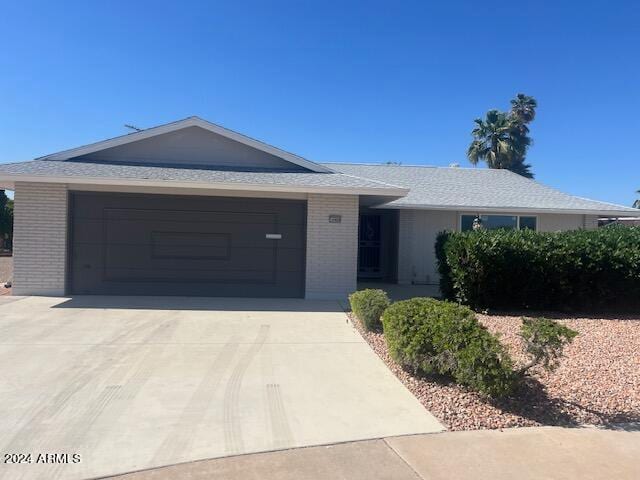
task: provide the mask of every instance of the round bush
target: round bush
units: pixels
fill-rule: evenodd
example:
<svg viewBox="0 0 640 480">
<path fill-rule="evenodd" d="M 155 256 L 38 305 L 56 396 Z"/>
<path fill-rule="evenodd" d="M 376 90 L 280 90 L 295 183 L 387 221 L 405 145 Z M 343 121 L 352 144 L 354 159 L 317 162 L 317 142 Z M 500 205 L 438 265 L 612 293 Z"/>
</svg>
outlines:
<svg viewBox="0 0 640 480">
<path fill-rule="evenodd" d="M 375 289 L 367 289 L 353 292 L 349 297 L 351 308 L 356 317 L 361 321 L 366 329 L 370 331 L 372 330 L 381 329 L 382 325 L 380 320 L 383 313 L 390 303 L 388 296 L 383 290 Z"/>
<path fill-rule="evenodd" d="M 384 312 L 382 319 L 385 337 L 391 357 L 403 367 L 421 375 L 443 375 L 487 395 L 499 397 L 509 394 L 515 386 L 516 376 L 513 371 L 511 359 L 497 338 L 478 322 L 473 312 L 468 308 L 454 303 L 441 301 L 429 298 L 416 298 L 395 303 Z"/>
</svg>

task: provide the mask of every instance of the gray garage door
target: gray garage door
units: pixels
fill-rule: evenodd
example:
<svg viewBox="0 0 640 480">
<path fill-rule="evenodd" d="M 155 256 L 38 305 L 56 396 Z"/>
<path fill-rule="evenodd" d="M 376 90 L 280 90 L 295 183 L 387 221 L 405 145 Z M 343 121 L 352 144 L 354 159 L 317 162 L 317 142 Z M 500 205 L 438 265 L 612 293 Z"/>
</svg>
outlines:
<svg viewBox="0 0 640 480">
<path fill-rule="evenodd" d="M 233 296 L 262 297 L 303 297 L 304 291 L 306 201 L 289 200 L 123 194 L 76 192 L 71 195 L 70 277 L 68 289 L 72 294 Z"/>
</svg>

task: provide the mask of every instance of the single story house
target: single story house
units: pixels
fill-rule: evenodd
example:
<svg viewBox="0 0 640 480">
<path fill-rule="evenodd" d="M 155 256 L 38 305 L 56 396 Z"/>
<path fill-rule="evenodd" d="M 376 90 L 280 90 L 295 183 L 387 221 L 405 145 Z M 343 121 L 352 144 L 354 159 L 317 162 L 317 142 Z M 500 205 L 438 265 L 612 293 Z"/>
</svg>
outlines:
<svg viewBox="0 0 640 480">
<path fill-rule="evenodd" d="M 438 284 L 434 248 L 435 235 L 441 230 L 468 230 L 478 218 L 485 227 L 530 228 L 541 231 L 595 228 L 599 217 L 635 216 L 638 210 L 572 196 L 500 169 L 316 163 L 193 116 L 189 118 L 24 162 L 0 165 L 0 188 L 15 190 L 14 263 L 14 295 L 61 295 L 80 294 L 161 295 L 340 298 L 355 290 L 358 278 L 405 284 Z"/>
<path fill-rule="evenodd" d="M 640 226 L 640 217 L 625 217 L 621 218 L 611 217 L 599 218 L 599 227 L 611 225 L 620 225 L 632 227 L 635 226 Z"/>
</svg>

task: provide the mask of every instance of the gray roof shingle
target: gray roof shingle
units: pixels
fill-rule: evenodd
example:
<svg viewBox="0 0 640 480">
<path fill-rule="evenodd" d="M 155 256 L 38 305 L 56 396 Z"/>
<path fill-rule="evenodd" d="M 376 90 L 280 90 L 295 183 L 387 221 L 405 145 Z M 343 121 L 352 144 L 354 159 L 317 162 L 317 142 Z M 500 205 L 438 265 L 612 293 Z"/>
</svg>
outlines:
<svg viewBox="0 0 640 480">
<path fill-rule="evenodd" d="M 515 209 L 552 210 L 601 213 L 616 212 L 622 215 L 639 212 L 633 208 L 573 196 L 508 171 L 483 168 L 468 168 L 379 165 L 331 163 L 325 165 L 337 171 L 410 188 L 408 195 L 388 203 L 383 206 L 397 208 L 430 207 L 465 209 L 484 208 Z"/>
<path fill-rule="evenodd" d="M 175 182 L 191 182 L 201 184 L 226 184 L 297 187 L 344 189 L 347 194 L 352 189 L 371 189 L 380 190 L 379 194 L 397 195 L 398 188 L 380 181 L 360 178 L 349 174 L 335 173 L 265 171 L 241 171 L 225 169 L 201 168 L 178 168 L 163 166 L 148 166 L 125 164 L 67 161 L 34 160 L 20 163 L 0 164 L 0 175 L 43 177 L 43 182 L 48 177 L 78 178 L 79 184 L 82 178 L 130 180 L 145 180 Z"/>
<path fill-rule="evenodd" d="M 75 180 L 82 184 L 82 179 L 154 181 L 189 183 L 200 185 L 232 184 L 299 189 L 326 189 L 355 194 L 359 192 L 397 197 L 381 206 L 391 208 L 435 208 L 465 210 L 479 209 L 549 211 L 620 216 L 637 215 L 638 210 L 618 205 L 572 196 L 505 170 L 494 170 L 483 168 L 466 168 L 349 164 L 340 163 L 324 164 L 336 173 L 264 171 L 243 171 L 208 168 L 189 168 L 181 167 L 69 161 L 34 160 L 0 165 L 0 179 L 40 178 L 44 181 L 53 178 Z M 399 199 L 404 190 L 409 190 L 407 195 Z"/>
</svg>

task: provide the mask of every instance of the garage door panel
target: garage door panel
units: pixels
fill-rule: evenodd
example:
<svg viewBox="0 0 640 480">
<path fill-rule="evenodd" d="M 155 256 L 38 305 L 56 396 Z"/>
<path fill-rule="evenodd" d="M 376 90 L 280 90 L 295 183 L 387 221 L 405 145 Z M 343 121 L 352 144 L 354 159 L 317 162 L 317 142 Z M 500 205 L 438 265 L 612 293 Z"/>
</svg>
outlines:
<svg viewBox="0 0 640 480">
<path fill-rule="evenodd" d="M 131 243 L 135 238 L 140 243 L 150 243 L 149 230 L 160 232 L 193 233 L 231 233 L 233 230 L 226 225 L 207 224 L 192 226 L 174 222 L 161 222 L 154 224 L 147 224 L 135 221 L 109 222 L 109 227 L 105 229 L 105 222 L 101 219 L 81 219 L 74 226 L 72 236 L 72 243 L 87 243 L 100 244 L 104 242 L 117 243 Z M 272 226 L 267 224 L 257 225 L 247 225 L 242 228 L 238 228 L 234 231 L 241 233 L 233 238 L 234 246 L 261 246 L 270 245 L 273 241 L 265 238 L 266 233 L 280 233 L 281 237 L 277 244 L 282 247 L 296 247 L 304 244 L 306 240 L 304 231 L 300 225 L 282 224 L 278 222 Z M 127 231 L 127 236 L 121 233 Z"/>
<path fill-rule="evenodd" d="M 229 245 L 240 247 L 251 247 L 266 248 L 272 246 L 273 240 L 267 239 L 266 234 L 280 231 L 279 227 L 262 225 L 220 224 L 203 225 L 183 224 L 172 222 L 143 223 L 112 221 L 107 221 L 104 231 L 104 239 L 93 239 L 97 241 L 112 244 L 132 244 L 152 246 L 158 242 L 173 237 L 176 245 L 181 244 L 185 246 L 199 244 L 197 243 L 209 244 L 214 241 L 216 237 L 221 240 L 226 236 Z M 289 244 L 292 240 L 298 243 L 301 239 L 283 235 L 283 240 Z"/>
<path fill-rule="evenodd" d="M 196 197 L 165 195 L 121 194 L 81 192 L 74 192 L 75 197 L 80 199 L 74 206 L 74 217 L 79 218 L 94 218 L 102 216 L 102 211 L 97 215 L 96 205 L 106 208 L 117 210 L 144 210 L 197 212 L 224 212 L 253 213 L 272 212 L 277 209 L 280 216 L 295 218 L 292 223 L 304 222 L 305 217 L 304 208 L 300 208 L 306 202 L 293 200 L 268 199 L 264 198 L 258 199 L 223 197 Z"/>
<path fill-rule="evenodd" d="M 276 263 L 278 271 L 297 272 L 302 272 L 302 276 L 304 276 L 305 254 L 305 249 L 299 248 L 297 249 L 279 249 L 276 258 Z"/>
<path fill-rule="evenodd" d="M 84 271 L 91 270 L 101 272 L 107 271 L 111 268 L 150 269 L 157 268 L 181 270 L 202 269 L 218 270 L 229 268 L 229 259 L 175 258 L 150 258 L 146 247 L 110 246 L 80 244 L 75 247 L 75 265 L 78 271 Z M 265 250 L 265 254 L 258 257 L 244 255 L 246 249 L 231 249 L 231 253 L 238 258 L 233 265 L 238 269 L 252 270 L 259 269 L 275 269 L 279 271 L 301 271 L 304 267 L 304 249 L 278 249 L 277 252 Z M 108 257 L 106 263 L 100 259 L 105 253 Z"/>
<path fill-rule="evenodd" d="M 73 245 L 77 243 L 101 243 L 103 236 L 103 223 L 102 219 L 81 219 L 74 218 L 74 222 L 72 230 L 71 241 Z"/>
<path fill-rule="evenodd" d="M 231 238 L 231 234 L 227 233 L 199 232 L 182 232 L 160 231 L 151 231 L 151 247 L 150 251 L 151 257 L 156 259 L 165 258 L 190 259 L 230 259 Z"/>
<path fill-rule="evenodd" d="M 173 269 L 168 269 L 163 273 L 166 277 L 159 279 L 155 278 L 159 273 L 156 269 L 152 269 L 148 272 L 138 271 L 136 278 L 131 278 L 130 268 L 119 271 L 115 269 L 110 272 L 113 278 L 106 277 L 104 271 L 93 269 L 76 268 L 73 272 L 73 276 L 77 281 L 74 293 L 79 294 L 153 295 L 195 295 L 216 296 L 221 287 L 217 284 L 227 284 L 234 287 L 225 290 L 225 296 L 246 296 L 247 288 L 252 286 L 250 296 L 282 296 L 277 292 L 284 288 L 298 294 L 293 296 L 302 296 L 304 292 L 304 284 L 300 282 L 300 271 L 296 270 L 291 271 L 279 270 L 275 279 L 266 272 L 254 272 L 251 279 L 247 279 L 247 272 L 240 272 L 235 275 L 223 274 L 214 271 L 200 273 L 192 271 L 177 271 Z M 208 289 L 207 285 L 216 283 L 214 287 Z M 145 279 L 145 272 L 152 277 Z"/>
<path fill-rule="evenodd" d="M 78 287 L 77 294 L 118 295 L 169 295 L 192 296 L 259 297 L 282 297 L 282 291 L 297 292 L 294 296 L 303 296 L 304 292 L 303 284 L 300 284 L 298 273 L 285 273 L 280 275 L 277 284 L 267 283 L 230 282 L 227 280 L 219 282 L 213 282 L 206 280 L 201 282 L 175 281 L 169 282 L 149 281 L 121 282 L 123 281 L 113 282 L 105 281 L 92 288 Z"/>
<path fill-rule="evenodd" d="M 273 224 L 276 215 L 268 213 L 224 212 L 210 211 L 164 210 L 146 209 L 130 209 L 132 210 L 104 208 L 104 216 L 109 221 L 126 221 L 148 223 L 163 222 L 163 221 L 202 226 L 224 224 L 238 225 L 253 224 Z"/>
<path fill-rule="evenodd" d="M 278 224 L 274 233 L 279 233 L 282 237 L 277 240 L 278 248 L 298 248 L 306 244 L 306 234 L 305 230 L 300 228 L 300 225 L 286 225 Z M 268 240 L 272 242 L 274 240 Z"/>
<path fill-rule="evenodd" d="M 306 202 L 301 201 L 206 197 L 188 197 L 91 193 L 74 193 L 72 197 L 73 233 L 71 237 L 71 293 L 122 294 L 167 294 L 162 285 L 172 285 L 169 294 L 192 295 L 263 296 L 302 296 L 304 292 L 305 234 Z M 266 239 L 266 233 L 280 233 L 280 240 Z"/>
<path fill-rule="evenodd" d="M 254 270 L 246 269 L 236 270 L 192 269 L 161 268 L 161 267 L 133 269 L 129 267 L 109 267 L 106 276 L 105 281 L 120 282 L 143 282 L 166 283 L 167 281 L 174 282 L 178 281 L 183 282 L 211 282 L 222 283 L 226 282 L 233 283 L 251 284 L 272 283 L 277 282 L 274 273 L 271 269 Z"/>
<path fill-rule="evenodd" d="M 181 270 L 222 270 L 226 269 L 241 270 L 273 270 L 275 266 L 276 256 L 274 249 L 256 249 L 234 248 L 226 249 L 220 257 L 206 256 L 199 257 L 195 256 L 167 256 L 159 257 L 150 255 L 150 250 L 148 246 L 125 245 L 106 245 L 106 269 L 114 268 L 147 269 L 159 268 Z"/>
</svg>

